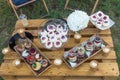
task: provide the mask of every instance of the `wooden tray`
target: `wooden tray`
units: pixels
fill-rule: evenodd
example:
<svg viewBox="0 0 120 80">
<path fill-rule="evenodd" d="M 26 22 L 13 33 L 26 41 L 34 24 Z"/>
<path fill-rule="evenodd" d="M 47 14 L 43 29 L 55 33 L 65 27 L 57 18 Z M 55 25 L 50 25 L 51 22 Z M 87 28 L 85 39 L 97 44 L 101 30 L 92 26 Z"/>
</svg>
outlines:
<svg viewBox="0 0 120 80">
<path fill-rule="evenodd" d="M 93 42 L 97 34 L 95 35 L 94 35 L 91 37 L 86 41 L 85 41 L 74 47 L 68 51 L 64 52 L 64 54 L 63 58 L 64 62 L 68 65 L 68 67 L 73 69 L 77 67 L 92 57 L 100 52 L 102 49 L 103 48 L 106 46 L 108 46 L 108 44 L 101 38 L 102 39 L 102 43 L 100 48 L 97 49 L 96 45 L 94 49 L 92 52 L 86 50 L 85 46 L 89 40 L 91 42 L 94 44 Z M 71 51 L 73 51 L 78 54 L 75 56 L 77 56 L 77 60 L 75 62 L 71 62 L 68 58 L 68 56 Z M 78 55 L 79 53 L 77 51 L 78 46 L 79 47 L 84 47 L 85 49 L 84 55 Z M 80 57 L 83 56 L 85 57 Z"/>
<path fill-rule="evenodd" d="M 31 48 L 33 48 L 37 51 L 35 52 L 38 53 L 42 56 L 42 60 L 38 61 L 35 59 L 35 62 L 39 62 L 41 63 L 41 67 L 39 71 L 38 69 L 37 71 L 32 69 L 32 65 L 34 63 L 30 64 L 32 63 L 28 62 L 26 58 L 21 55 L 23 53 L 19 51 L 18 52 L 16 45 L 14 48 L 15 50 L 24 61 L 32 71 L 36 76 L 38 76 L 48 69 L 52 64 L 48 58 L 34 45 L 32 41 L 25 37 L 24 39 L 27 40 L 29 40 L 27 41 L 31 43 Z M 45 59 L 49 62 L 48 63 L 46 67 L 42 67 L 42 63 L 41 62 L 44 58 Z M 30 50 L 26 48 L 25 48 L 24 52 L 26 50 Z M 30 56 L 30 53 L 29 54 Z M 34 56 L 35 58 L 35 55 Z"/>
</svg>

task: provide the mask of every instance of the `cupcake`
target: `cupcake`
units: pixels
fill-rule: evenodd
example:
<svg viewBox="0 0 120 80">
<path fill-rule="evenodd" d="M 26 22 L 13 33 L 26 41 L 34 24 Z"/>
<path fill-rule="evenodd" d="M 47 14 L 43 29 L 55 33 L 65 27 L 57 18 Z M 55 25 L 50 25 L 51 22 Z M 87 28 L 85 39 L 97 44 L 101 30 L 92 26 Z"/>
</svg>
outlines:
<svg viewBox="0 0 120 80">
<path fill-rule="evenodd" d="M 46 36 L 42 36 L 40 37 L 41 43 L 46 43 L 48 41 L 48 37 Z"/>
<path fill-rule="evenodd" d="M 105 27 L 109 26 L 110 22 L 109 24 L 109 21 L 105 20 L 107 21 L 103 21 L 103 26 L 105 26 Z"/>
<path fill-rule="evenodd" d="M 50 41 L 48 41 L 45 43 L 45 47 L 49 49 L 51 49 L 53 47 L 53 43 Z"/>
<path fill-rule="evenodd" d="M 102 22 L 98 21 L 100 22 L 96 22 L 96 26 L 98 27 L 102 27 Z"/>
<path fill-rule="evenodd" d="M 27 62 L 31 64 L 35 62 L 35 57 L 32 55 L 30 55 L 26 57 Z"/>
<path fill-rule="evenodd" d="M 63 36 L 60 37 L 60 40 L 63 42 L 67 42 L 68 38 L 67 37 L 63 35 Z"/>
<path fill-rule="evenodd" d="M 54 42 L 54 47 L 59 48 L 62 46 L 62 42 L 59 40 L 58 40 Z"/>
<path fill-rule="evenodd" d="M 92 15 L 91 17 L 90 15 L 91 20 L 93 21 L 97 21 L 97 16 L 96 15 Z"/>
<path fill-rule="evenodd" d="M 102 19 L 104 20 L 102 21 L 108 21 L 109 20 L 109 16 L 105 15 L 104 15 Z"/>
<path fill-rule="evenodd" d="M 77 61 L 77 57 L 75 52 L 71 52 L 68 54 L 68 58 L 70 62 L 76 62 Z"/>
<path fill-rule="evenodd" d="M 48 32 L 48 36 L 51 37 L 55 35 L 55 33 L 53 32 Z"/>
<path fill-rule="evenodd" d="M 24 45 L 26 48 L 30 48 L 31 47 L 31 43 L 27 40 L 24 44 Z"/>
<path fill-rule="evenodd" d="M 47 35 L 47 31 L 45 29 L 41 29 L 38 34 L 46 36 Z"/>
<path fill-rule="evenodd" d="M 92 52 L 94 49 L 94 44 L 91 42 L 89 40 L 85 46 L 86 50 Z"/>
<path fill-rule="evenodd" d="M 57 30 L 55 31 L 63 31 L 63 26 L 59 24 L 57 24 Z"/>
<path fill-rule="evenodd" d="M 38 71 L 41 69 L 41 63 L 40 62 L 36 62 L 32 64 L 32 68 L 33 70 Z"/>
<path fill-rule="evenodd" d="M 97 18 L 102 18 L 104 16 L 103 12 L 99 11 L 96 13 Z"/>
<path fill-rule="evenodd" d="M 53 25 L 48 25 L 47 28 L 48 31 L 51 32 L 55 31 L 56 29 L 57 28 Z"/>
<path fill-rule="evenodd" d="M 62 36 L 63 35 L 67 35 L 68 33 L 68 29 L 63 29 L 63 31 L 61 31 Z"/>
<path fill-rule="evenodd" d="M 21 55 L 23 55 L 21 56 L 27 58 L 25 57 L 29 56 L 29 51 L 25 50 L 24 50 Z"/>
<path fill-rule="evenodd" d="M 96 47 L 101 47 L 102 43 L 102 39 L 98 36 L 97 35 L 94 41 L 95 48 Z"/>
<path fill-rule="evenodd" d="M 35 55 L 36 54 L 36 50 L 34 48 L 30 48 L 29 51 L 29 52 L 31 55 Z"/>
<path fill-rule="evenodd" d="M 56 30 L 55 35 L 56 38 L 60 38 L 61 37 L 61 33 L 57 31 Z"/>
<path fill-rule="evenodd" d="M 58 39 L 54 36 L 52 36 L 48 39 L 52 42 L 53 42 L 57 40 Z"/>
<path fill-rule="evenodd" d="M 19 43 L 16 47 L 17 50 L 21 52 L 25 50 L 25 49 L 24 45 L 20 44 Z"/>
<path fill-rule="evenodd" d="M 78 47 L 77 50 L 78 54 L 82 56 L 83 55 L 85 54 L 85 48 L 81 46 L 82 47 Z"/>
<path fill-rule="evenodd" d="M 37 61 L 41 61 L 42 59 L 42 57 L 38 52 L 35 56 L 35 57 Z"/>
<path fill-rule="evenodd" d="M 42 59 L 44 60 L 41 60 L 42 67 L 46 67 L 48 65 L 48 61 L 46 59 Z"/>
</svg>

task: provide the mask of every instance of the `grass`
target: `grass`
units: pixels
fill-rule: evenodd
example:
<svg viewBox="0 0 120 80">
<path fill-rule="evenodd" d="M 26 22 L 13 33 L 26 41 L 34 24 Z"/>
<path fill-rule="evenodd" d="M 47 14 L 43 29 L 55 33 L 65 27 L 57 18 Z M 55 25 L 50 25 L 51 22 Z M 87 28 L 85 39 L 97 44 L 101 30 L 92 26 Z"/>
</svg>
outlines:
<svg viewBox="0 0 120 80">
<path fill-rule="evenodd" d="M 11 34 L 14 29 L 15 24 L 17 19 L 14 13 L 11 8 L 5 1 L 6 0 L 0 0 L 0 64 L 3 60 L 3 56 L 4 56 L 1 52 L 2 49 L 8 45 L 8 41 L 11 36 Z M 120 69 L 120 53 L 119 55 L 120 51 L 120 25 L 119 27 L 120 23 L 119 24 L 120 16 L 120 0 L 99 0 L 99 3 L 97 8 L 96 11 L 100 10 L 107 14 L 116 22 L 115 26 L 111 28 L 113 40 L 114 41 L 115 49 L 117 57 L 117 59 L 119 67 Z M 45 18 L 61 18 L 61 17 L 63 18 L 68 16 L 72 11 L 66 10 L 64 10 L 64 5 L 66 1 L 67 0 L 44 0 L 46 1 L 50 11 L 50 15 Z M 23 7 L 18 10 L 17 10 L 20 15 L 20 10 L 22 10 L 22 12 L 28 16 L 28 19 L 36 19 L 41 18 L 45 13 L 46 15 L 46 12 L 43 5 L 41 1 L 38 0 L 38 1 L 31 5 Z M 79 9 L 85 11 L 86 11 L 89 15 L 91 11 L 94 4 L 95 0 L 70 0 L 70 2 L 68 6 L 73 8 L 74 9 Z"/>
</svg>

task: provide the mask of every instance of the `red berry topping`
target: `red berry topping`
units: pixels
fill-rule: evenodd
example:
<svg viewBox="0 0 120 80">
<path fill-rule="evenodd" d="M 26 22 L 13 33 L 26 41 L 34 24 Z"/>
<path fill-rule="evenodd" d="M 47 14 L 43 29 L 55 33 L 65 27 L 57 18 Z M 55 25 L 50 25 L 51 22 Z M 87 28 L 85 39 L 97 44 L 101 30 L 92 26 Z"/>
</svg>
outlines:
<svg viewBox="0 0 120 80">
<path fill-rule="evenodd" d="M 100 13 L 97 15 L 101 17 L 102 15 L 102 13 Z"/>
<path fill-rule="evenodd" d="M 96 18 L 96 16 L 93 16 L 93 18 Z"/>
<path fill-rule="evenodd" d="M 56 42 L 56 45 L 60 45 L 60 42 Z"/>
</svg>

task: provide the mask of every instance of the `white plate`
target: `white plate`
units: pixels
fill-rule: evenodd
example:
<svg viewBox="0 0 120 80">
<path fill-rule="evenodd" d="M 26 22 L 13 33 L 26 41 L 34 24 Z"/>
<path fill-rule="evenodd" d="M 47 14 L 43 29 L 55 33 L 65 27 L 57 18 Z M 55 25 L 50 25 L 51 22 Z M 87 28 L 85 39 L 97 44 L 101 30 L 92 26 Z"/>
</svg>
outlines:
<svg viewBox="0 0 120 80">
<path fill-rule="evenodd" d="M 92 21 L 90 17 L 90 21 L 93 22 L 91 23 L 97 27 L 97 28 L 101 30 L 105 30 L 110 28 L 116 23 L 111 19 L 109 18 L 110 23 L 109 26 L 103 26 L 103 25 L 100 27 L 96 26 L 95 24 L 96 22 L 97 21 Z M 93 14 L 94 16 L 97 12 Z M 98 10 L 98 12 L 99 12 L 99 11 Z M 105 15 L 105 14 L 104 13 L 104 15 Z M 91 14 L 91 16 L 92 16 L 92 15 Z"/>
</svg>

